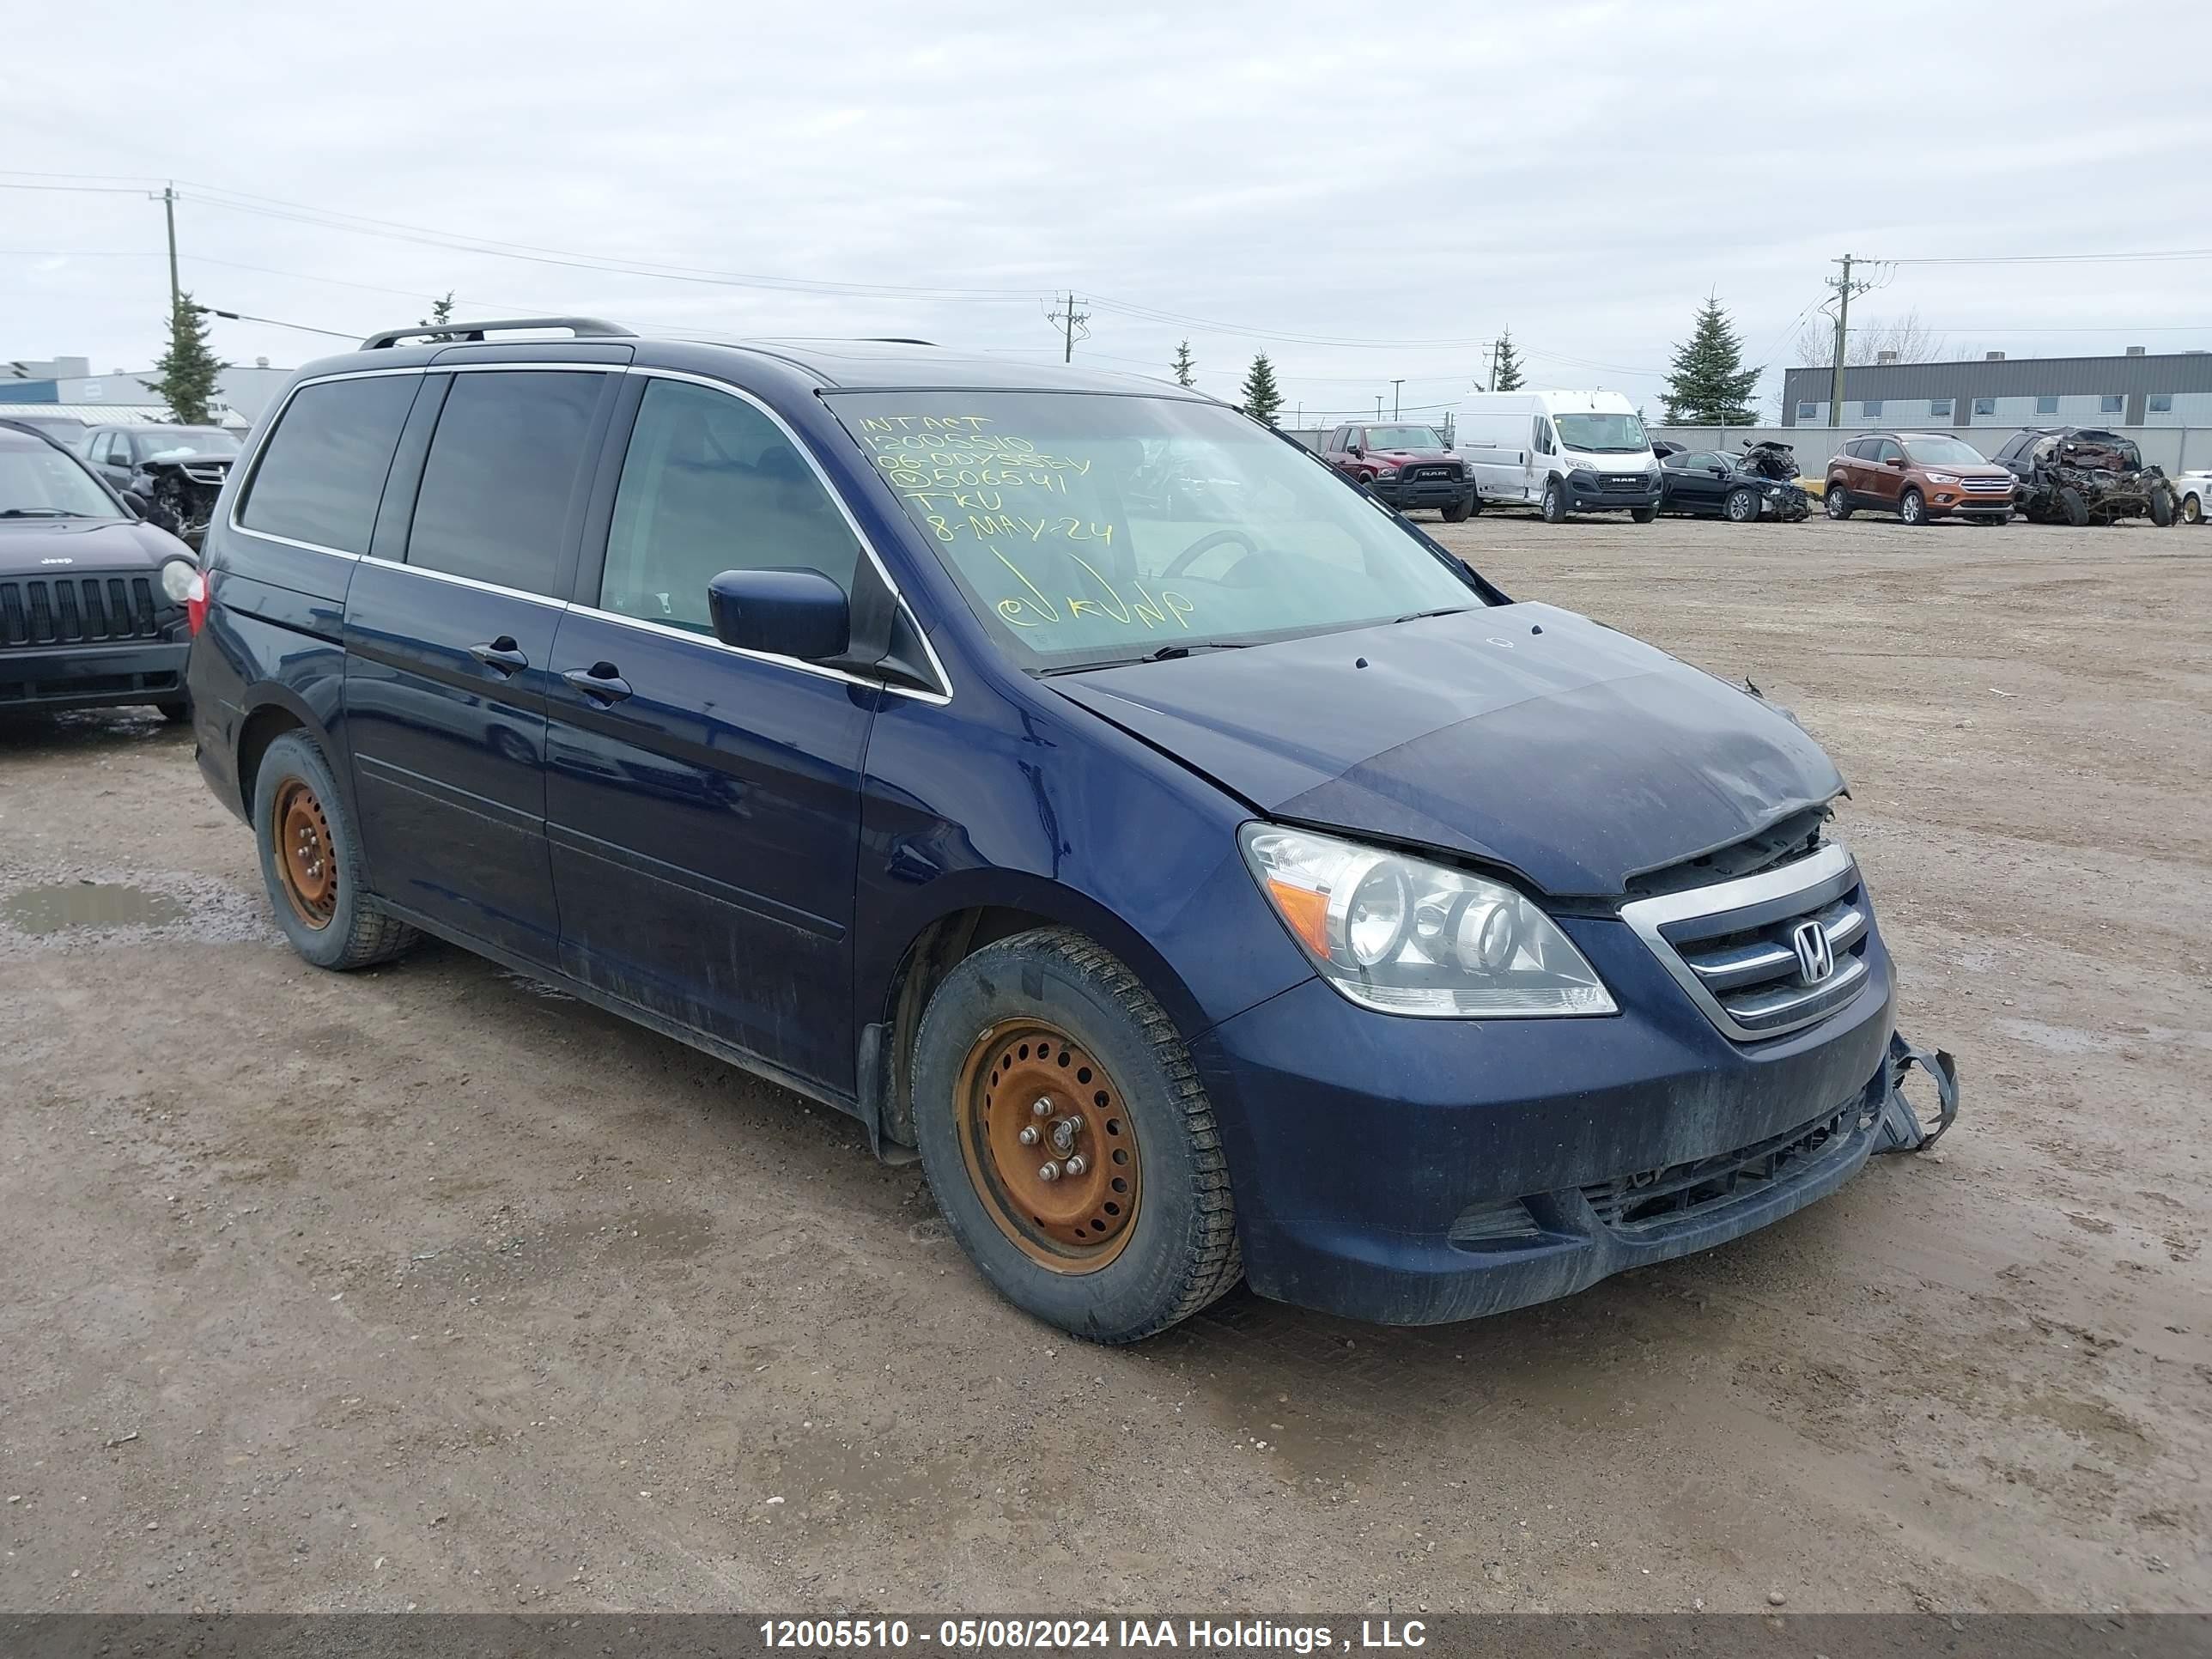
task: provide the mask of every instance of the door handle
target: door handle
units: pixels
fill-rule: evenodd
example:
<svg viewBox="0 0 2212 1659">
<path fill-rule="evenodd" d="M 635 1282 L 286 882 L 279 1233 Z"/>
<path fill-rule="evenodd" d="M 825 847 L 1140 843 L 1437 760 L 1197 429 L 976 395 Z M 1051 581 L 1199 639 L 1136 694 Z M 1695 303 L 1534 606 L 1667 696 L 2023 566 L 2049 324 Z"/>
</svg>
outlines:
<svg viewBox="0 0 2212 1659">
<path fill-rule="evenodd" d="M 475 644 L 469 647 L 471 654 L 478 661 L 504 676 L 510 676 L 529 666 L 528 658 L 518 647 L 516 641 L 511 636 L 503 635 L 490 641 Z"/>
<path fill-rule="evenodd" d="M 588 670 L 565 671 L 562 678 L 587 696 L 603 704 L 611 704 L 632 696 L 632 689 L 613 664 L 600 661 Z"/>
</svg>

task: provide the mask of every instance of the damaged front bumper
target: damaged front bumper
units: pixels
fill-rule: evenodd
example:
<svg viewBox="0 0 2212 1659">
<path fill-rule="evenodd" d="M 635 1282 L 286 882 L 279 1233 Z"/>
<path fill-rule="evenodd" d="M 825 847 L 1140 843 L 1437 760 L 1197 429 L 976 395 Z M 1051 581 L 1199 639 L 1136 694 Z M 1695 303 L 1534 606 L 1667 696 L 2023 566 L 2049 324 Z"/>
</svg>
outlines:
<svg viewBox="0 0 2212 1659">
<path fill-rule="evenodd" d="M 1616 1273 L 1710 1248 L 1765 1226 L 1840 1188 L 1878 1152 L 1911 1150 L 1942 1133 L 1956 1114 L 1955 1066 L 1897 1039 L 1888 958 L 1875 938 L 1858 994 L 1814 1026 L 1755 1044 L 1729 1041 L 1680 995 L 1651 955 L 1620 923 L 1571 917 L 1562 924 L 1616 994 L 1620 1018 L 1487 1022 L 1404 1020 L 1357 1009 L 1320 981 L 1309 981 L 1221 1024 L 1193 1043 L 1226 1145 L 1248 1279 L 1261 1294 L 1337 1315 L 1387 1324 L 1427 1324 L 1488 1316 L 1571 1294 Z M 1929 1128 L 1902 1093 L 1906 1073 L 1917 1063 L 1936 1080 L 1940 1103 Z"/>
</svg>

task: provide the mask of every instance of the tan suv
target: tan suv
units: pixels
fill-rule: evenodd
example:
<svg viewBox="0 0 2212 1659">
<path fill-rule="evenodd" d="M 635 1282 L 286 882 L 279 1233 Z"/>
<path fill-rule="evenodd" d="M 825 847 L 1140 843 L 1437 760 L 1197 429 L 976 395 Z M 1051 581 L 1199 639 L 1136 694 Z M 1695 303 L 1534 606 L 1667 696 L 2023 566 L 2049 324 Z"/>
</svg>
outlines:
<svg viewBox="0 0 2212 1659">
<path fill-rule="evenodd" d="M 1828 517 L 1842 520 L 1860 508 L 1896 514 L 1906 525 L 1919 525 L 1949 516 L 1979 523 L 2002 524 L 2010 519 L 2019 482 L 2008 470 L 1987 459 L 1966 442 L 1946 433 L 1875 433 L 1851 440 L 1831 460 L 1827 469 L 1825 500 Z"/>
</svg>

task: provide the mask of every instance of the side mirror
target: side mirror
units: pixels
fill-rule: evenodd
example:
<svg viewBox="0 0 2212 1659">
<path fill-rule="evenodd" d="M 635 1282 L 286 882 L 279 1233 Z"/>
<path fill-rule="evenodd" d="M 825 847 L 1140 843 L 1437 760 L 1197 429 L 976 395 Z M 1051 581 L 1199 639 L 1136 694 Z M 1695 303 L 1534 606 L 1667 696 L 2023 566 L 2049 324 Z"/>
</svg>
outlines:
<svg viewBox="0 0 2212 1659">
<path fill-rule="evenodd" d="M 1907 465 L 1905 458 L 1900 455 L 1888 458 L 1886 464 L 1896 469 L 1904 470 Z"/>
<path fill-rule="evenodd" d="M 812 569 L 725 570 L 708 583 L 709 611 L 717 640 L 734 647 L 818 662 L 842 657 L 850 647 L 850 606 L 844 591 L 828 577 Z"/>
<path fill-rule="evenodd" d="M 1721 465 L 1715 465 L 1709 468 L 1710 472 L 1716 477 L 1724 478 L 1729 476 L 1729 470 L 1727 466 Z"/>
<path fill-rule="evenodd" d="M 125 501 L 138 520 L 144 520 L 149 517 L 152 510 L 151 504 L 148 498 L 137 490 L 125 490 L 120 492 Z"/>
</svg>

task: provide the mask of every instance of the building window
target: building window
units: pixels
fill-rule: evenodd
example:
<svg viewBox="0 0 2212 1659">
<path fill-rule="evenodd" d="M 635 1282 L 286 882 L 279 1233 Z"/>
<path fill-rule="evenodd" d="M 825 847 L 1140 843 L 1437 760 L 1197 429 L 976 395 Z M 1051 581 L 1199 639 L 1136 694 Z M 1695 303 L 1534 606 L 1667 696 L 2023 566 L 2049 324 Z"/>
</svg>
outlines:
<svg viewBox="0 0 2212 1659">
<path fill-rule="evenodd" d="M 1816 419 L 1818 412 L 1818 404 L 1812 402 L 1800 402 L 1796 408 L 1796 419 L 1800 422 L 1806 422 Z"/>
<path fill-rule="evenodd" d="M 1954 400 L 1949 398 L 1930 399 L 1928 411 L 1931 419 L 1941 420 L 1948 422 L 1953 417 Z"/>
<path fill-rule="evenodd" d="M 1996 399 L 1992 398 L 1977 398 L 1972 402 L 1972 415 L 1977 417 L 1996 416 Z"/>
<path fill-rule="evenodd" d="M 2172 394 L 2151 394 L 2148 400 L 2148 412 L 2154 414 L 2170 414 L 2172 410 Z"/>
<path fill-rule="evenodd" d="M 2118 414 L 2124 411 L 2124 400 L 2122 397 L 2114 395 L 2100 396 L 2100 405 L 2101 414 Z"/>
<path fill-rule="evenodd" d="M 1881 400 L 1866 400 L 1862 403 L 1862 418 L 1878 419 L 1881 417 L 1883 404 Z"/>
<path fill-rule="evenodd" d="M 2053 415 L 2058 412 L 2058 398 L 2055 395 L 2039 395 L 2036 399 L 2036 413 L 2039 415 Z"/>
</svg>

